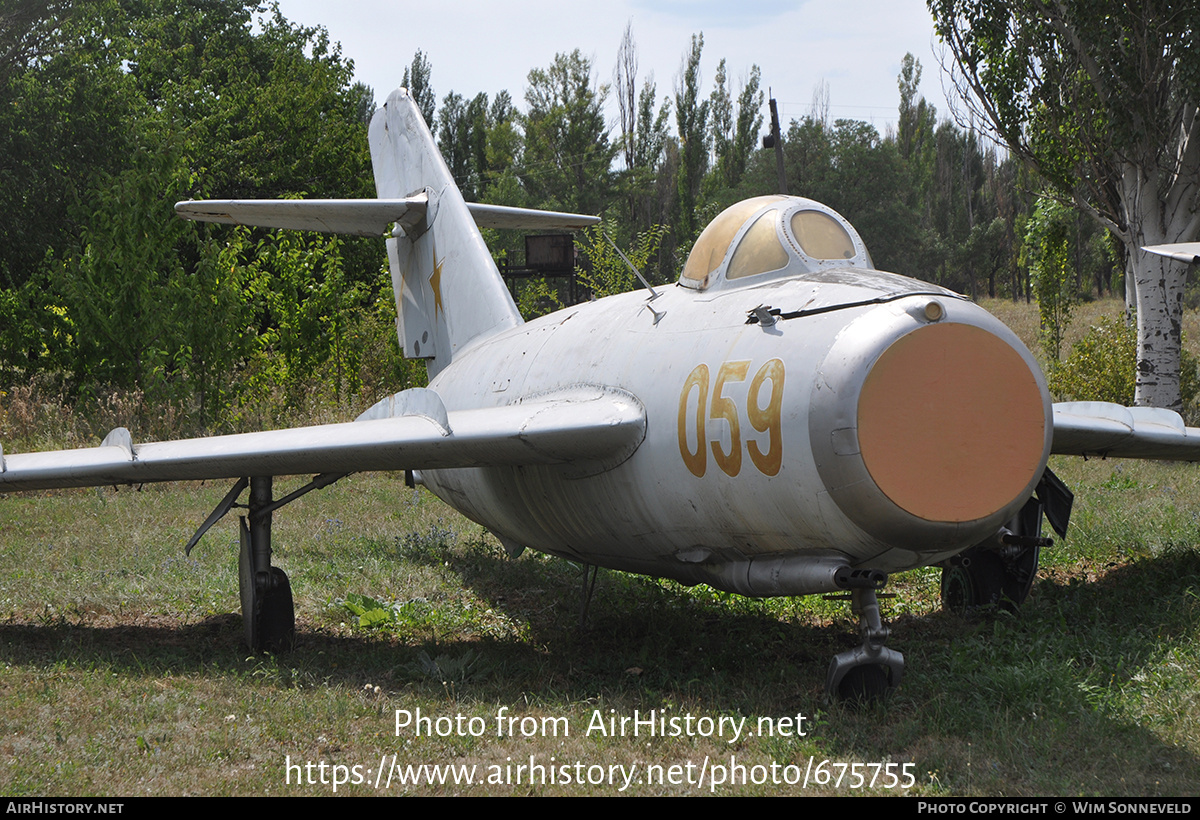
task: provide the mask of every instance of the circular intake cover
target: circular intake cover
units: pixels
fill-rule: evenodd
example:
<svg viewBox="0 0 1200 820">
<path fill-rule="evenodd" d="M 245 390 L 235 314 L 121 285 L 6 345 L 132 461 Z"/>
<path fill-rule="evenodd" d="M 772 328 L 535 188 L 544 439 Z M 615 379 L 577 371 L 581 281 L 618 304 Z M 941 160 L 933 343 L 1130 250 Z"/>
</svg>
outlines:
<svg viewBox="0 0 1200 820">
<path fill-rule="evenodd" d="M 969 324 L 939 323 L 918 328 L 894 341 L 870 368 L 859 395 L 857 435 L 862 459 L 875 485 L 899 508 L 929 522 L 966 522 L 985 518 L 1012 504 L 1032 483 L 1043 462 L 1046 420 L 1043 396 L 1033 372 L 1013 346 L 986 330 Z"/>
</svg>

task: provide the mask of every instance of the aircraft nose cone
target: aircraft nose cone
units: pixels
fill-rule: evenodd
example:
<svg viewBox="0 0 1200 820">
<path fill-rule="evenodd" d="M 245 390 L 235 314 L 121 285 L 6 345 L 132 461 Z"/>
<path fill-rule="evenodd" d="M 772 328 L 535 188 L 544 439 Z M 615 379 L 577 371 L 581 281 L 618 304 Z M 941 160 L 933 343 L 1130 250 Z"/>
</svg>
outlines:
<svg viewBox="0 0 1200 820">
<path fill-rule="evenodd" d="M 924 552 L 964 548 L 993 534 L 1031 494 L 1048 458 L 1052 428 L 1050 398 L 1033 357 L 1005 327 L 976 305 L 964 302 L 949 305 L 946 314 L 930 320 L 919 310 L 876 309 L 850 325 L 831 350 L 811 399 L 810 436 L 819 472 L 830 496 L 850 521 L 887 544 Z"/>
<path fill-rule="evenodd" d="M 858 439 L 862 459 L 875 485 L 899 508 L 930 522 L 963 522 L 986 518 L 1005 508 L 1035 481 L 1042 467 L 1046 422 L 1042 393 L 1030 368 L 1012 346 L 984 329 L 969 324 L 943 323 L 926 325 L 896 340 L 884 351 L 866 376 L 858 400 Z"/>
</svg>

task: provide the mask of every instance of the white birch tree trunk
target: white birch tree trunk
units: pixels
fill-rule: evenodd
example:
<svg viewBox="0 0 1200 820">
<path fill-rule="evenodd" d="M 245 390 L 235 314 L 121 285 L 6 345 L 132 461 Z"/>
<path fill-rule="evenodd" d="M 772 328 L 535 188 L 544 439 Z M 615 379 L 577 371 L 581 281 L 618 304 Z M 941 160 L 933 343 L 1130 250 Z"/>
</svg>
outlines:
<svg viewBox="0 0 1200 820">
<path fill-rule="evenodd" d="M 1186 105 L 1179 119 L 1174 144 L 1157 149 L 1147 146 L 1140 156 L 1122 165 L 1121 197 L 1128 233 L 1123 236 L 1133 270 L 1137 302 L 1138 354 L 1135 404 L 1181 410 L 1180 374 L 1183 302 L 1188 265 L 1141 250 L 1145 246 L 1194 240 L 1200 225 L 1200 125 L 1195 104 Z"/>
<path fill-rule="evenodd" d="M 1186 266 L 1143 251 L 1138 248 L 1134 262 L 1137 303 L 1138 354 L 1135 399 L 1135 405 L 1161 407 L 1180 411 L 1182 407 L 1180 380 L 1181 336 L 1183 299 L 1186 279 Z M 1146 238 L 1142 244 L 1162 244 Z"/>
</svg>

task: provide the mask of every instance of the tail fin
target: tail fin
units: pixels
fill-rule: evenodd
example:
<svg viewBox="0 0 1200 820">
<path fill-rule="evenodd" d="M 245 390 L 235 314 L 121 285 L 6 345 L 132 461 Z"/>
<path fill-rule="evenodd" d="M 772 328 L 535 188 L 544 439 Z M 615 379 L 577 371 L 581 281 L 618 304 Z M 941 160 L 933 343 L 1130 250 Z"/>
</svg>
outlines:
<svg viewBox="0 0 1200 820">
<path fill-rule="evenodd" d="M 431 378 L 447 366 L 457 352 L 473 342 L 523 323 L 522 319 L 417 106 L 404 88 L 396 89 L 372 119 L 369 135 L 377 194 L 381 200 L 425 195 L 428 201 L 422 218 L 412 220 L 386 242 L 397 305 L 399 338 L 405 357 L 426 359 Z"/>
</svg>

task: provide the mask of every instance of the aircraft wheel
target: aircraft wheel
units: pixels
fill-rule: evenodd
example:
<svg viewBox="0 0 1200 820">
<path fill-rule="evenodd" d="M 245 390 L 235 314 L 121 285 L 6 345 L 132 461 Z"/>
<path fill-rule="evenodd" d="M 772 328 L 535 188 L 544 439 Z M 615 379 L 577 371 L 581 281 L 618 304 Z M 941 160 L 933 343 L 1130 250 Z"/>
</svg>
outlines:
<svg viewBox="0 0 1200 820">
<path fill-rule="evenodd" d="M 1024 602 L 1028 596 L 1036 576 L 1040 557 L 1040 546 L 1030 546 L 1025 548 L 1015 557 L 1008 560 L 1003 582 L 1004 607 L 1014 613 Z M 1043 505 L 1036 497 L 1029 500 L 1010 526 L 1015 535 L 1037 538 L 1041 536 L 1043 515 Z"/>
<path fill-rule="evenodd" d="M 876 702 L 882 700 L 890 689 L 887 671 L 880 664 L 866 663 L 851 667 L 838 685 L 838 697 L 842 702 L 862 704 Z"/>
<path fill-rule="evenodd" d="M 1037 572 L 1040 554 L 1040 547 L 1028 547 L 1006 567 L 1002 587 L 1002 596 L 1001 605 L 1009 611 L 1016 612 L 1027 598 L 1032 588 Z"/>
<path fill-rule="evenodd" d="M 994 553 L 986 550 L 972 549 L 962 556 L 960 560 L 943 568 L 941 583 L 941 595 L 943 608 L 961 614 L 996 606 L 1003 602 L 1005 595 L 1004 584 L 1007 572 L 1002 559 Z"/>
<path fill-rule="evenodd" d="M 270 652 L 288 652 L 293 648 L 295 640 L 294 606 L 290 582 L 285 572 L 277 567 L 272 567 L 270 582 L 267 589 L 260 594 L 257 630 L 261 651 Z"/>
<path fill-rule="evenodd" d="M 260 583 L 253 568 L 253 560 L 248 531 L 243 522 L 241 548 L 239 554 L 239 589 L 242 607 L 245 643 L 253 652 L 276 652 L 289 651 L 294 647 L 295 636 L 293 599 L 289 580 L 285 572 L 277 567 L 270 567 L 266 585 Z"/>
</svg>

